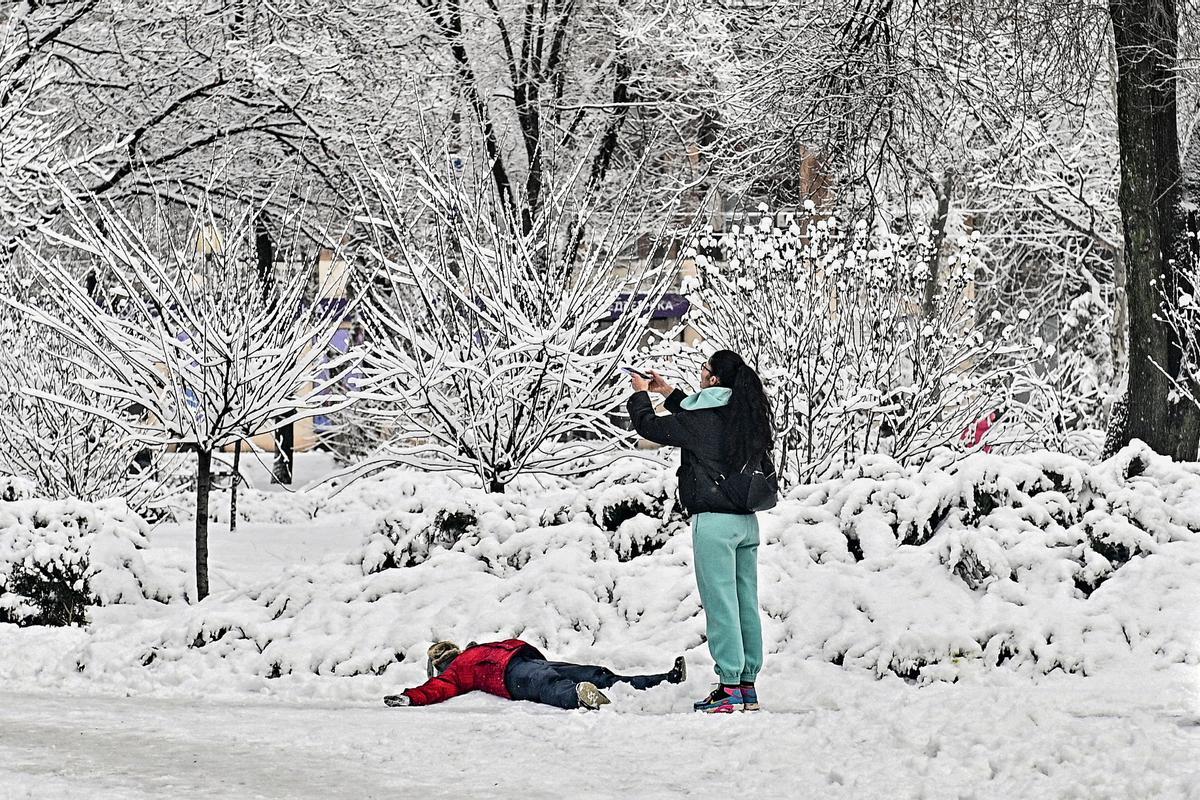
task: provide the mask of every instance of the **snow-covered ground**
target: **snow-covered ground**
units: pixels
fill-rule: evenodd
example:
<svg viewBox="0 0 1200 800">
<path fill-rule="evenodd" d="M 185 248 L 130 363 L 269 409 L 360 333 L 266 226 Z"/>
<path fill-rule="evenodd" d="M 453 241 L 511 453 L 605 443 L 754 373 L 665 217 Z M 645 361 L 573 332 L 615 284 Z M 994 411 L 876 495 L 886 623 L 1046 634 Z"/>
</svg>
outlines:
<svg viewBox="0 0 1200 800">
<path fill-rule="evenodd" d="M 88 628 L 0 627 L 0 797 L 460 797 L 1200 798 L 1200 623 L 1192 611 L 1200 582 L 1196 535 L 1199 480 L 1164 461 L 1153 461 L 1141 478 L 1060 458 L 1003 461 L 981 456 L 954 474 L 900 474 L 887 464 L 792 499 L 764 519 L 763 593 L 769 654 L 759 687 L 766 711 L 716 718 L 691 714 L 690 702 L 708 691 L 712 678 L 690 575 L 690 546 L 680 525 L 633 517 L 610 531 L 588 521 L 625 497 L 645 500 L 664 488 L 653 468 L 627 485 L 585 486 L 576 494 L 533 486 L 503 505 L 438 479 L 403 477 L 364 482 L 335 497 L 249 493 L 238 533 L 214 524 L 210 542 L 213 597 L 200 606 L 136 599 L 93 610 Z M 422 680 L 423 647 L 435 636 L 482 637 L 525 634 L 557 657 L 605 662 L 621 670 L 665 669 L 676 650 L 687 651 L 689 682 L 640 693 L 618 686 L 601 712 L 566 712 L 474 694 L 429 708 L 388 709 L 379 697 Z M 187 521 L 151 530 L 144 565 L 163 585 L 179 585 L 190 566 L 192 543 Z M 452 543 L 428 534 L 436 507 L 476 514 L 477 524 Z M 970 514 L 935 507 L 946 497 L 959 498 Z M 980 485 L 995 496 L 984 511 L 976 508 Z M 931 515 L 942 522 L 922 533 L 920 520 Z M 1058 508 L 1071 499 L 1083 516 Z M 1048 469 L 1057 485 L 1039 488 Z"/>
<path fill-rule="evenodd" d="M 614 691 L 614 705 L 598 713 L 566 712 L 472 695 L 439 707 L 391 710 L 371 701 L 290 703 L 259 699 L 219 700 L 0 692 L 0 798 L 86 797 L 91 798 L 231 797 L 310 798 L 810 797 L 815 798 L 1191 798 L 1200 796 L 1200 718 L 1181 709 L 1196 699 L 1190 692 L 1162 693 L 1158 681 L 1130 683 L 1066 678 L 1041 686 L 966 687 L 942 684 L 918 690 L 894 680 L 878 682 L 822 665 L 763 680 L 771 711 L 716 718 L 680 712 L 652 713 L 624 709 L 625 693 Z"/>
</svg>

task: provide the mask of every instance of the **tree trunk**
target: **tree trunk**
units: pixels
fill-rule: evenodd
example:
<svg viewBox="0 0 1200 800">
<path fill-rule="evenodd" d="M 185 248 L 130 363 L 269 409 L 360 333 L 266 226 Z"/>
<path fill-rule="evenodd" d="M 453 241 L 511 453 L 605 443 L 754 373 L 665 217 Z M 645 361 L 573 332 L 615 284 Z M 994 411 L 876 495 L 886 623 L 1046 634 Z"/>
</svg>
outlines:
<svg viewBox="0 0 1200 800">
<path fill-rule="evenodd" d="M 1182 252 L 1186 233 L 1183 223 L 1181 169 L 1177 123 L 1176 75 L 1177 15 L 1174 0 L 1110 0 L 1109 8 L 1113 26 L 1118 69 L 1117 95 L 1121 172 L 1119 202 L 1123 222 L 1129 322 L 1128 370 L 1129 400 L 1125 439 L 1140 438 L 1156 451 L 1179 460 L 1195 460 L 1200 439 L 1200 413 L 1191 402 L 1169 402 L 1170 380 L 1161 370 L 1176 375 L 1180 365 L 1180 349 L 1168 327 L 1154 319 L 1162 300 L 1157 279 L 1170 291 L 1178 281 L 1173 257 Z"/>
<path fill-rule="evenodd" d="M 1127 280 L 1123 250 L 1116 249 L 1113 256 L 1114 293 L 1113 300 L 1114 308 L 1111 333 L 1111 354 L 1114 386 L 1125 385 L 1128 371 L 1128 343 L 1129 342 Z"/>
<path fill-rule="evenodd" d="M 209 499 L 211 484 L 211 468 L 212 452 L 200 449 L 197 454 L 197 478 L 195 534 L 195 547 L 197 599 L 202 600 L 209 594 L 208 571 L 208 539 Z"/>
<path fill-rule="evenodd" d="M 505 492 L 506 484 L 500 481 L 497 477 L 494 476 L 489 479 L 489 492 L 496 494 L 504 494 Z"/>
<path fill-rule="evenodd" d="M 954 183 L 953 176 L 948 174 L 938 192 L 937 210 L 933 225 L 932 249 L 928 266 L 929 274 L 925 281 L 922 312 L 925 319 L 931 319 L 935 313 L 939 292 L 939 280 L 941 253 L 946 237 L 946 229 Z"/>
<path fill-rule="evenodd" d="M 238 489 L 240 482 L 240 461 L 242 449 L 242 442 L 239 438 L 235 445 L 231 480 L 230 515 L 230 533 L 235 533 L 237 526 L 237 507 Z"/>
<path fill-rule="evenodd" d="M 274 251 L 273 242 L 269 232 L 270 217 L 263 211 L 257 217 L 255 223 L 255 240 L 256 258 L 260 290 L 265 298 L 269 293 L 274 279 L 273 267 L 274 263 Z"/>
<path fill-rule="evenodd" d="M 282 485 L 290 485 L 293 480 L 294 436 L 294 423 L 289 423 L 275 430 L 274 436 L 276 452 L 274 461 L 273 476 L 273 482 Z"/>
</svg>

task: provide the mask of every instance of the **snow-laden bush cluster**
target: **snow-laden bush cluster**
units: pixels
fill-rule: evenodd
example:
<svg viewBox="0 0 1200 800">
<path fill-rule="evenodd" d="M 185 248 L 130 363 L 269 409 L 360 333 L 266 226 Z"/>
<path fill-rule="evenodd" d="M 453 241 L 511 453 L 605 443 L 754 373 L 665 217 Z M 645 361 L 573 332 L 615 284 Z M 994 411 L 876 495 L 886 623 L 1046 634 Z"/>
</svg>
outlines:
<svg viewBox="0 0 1200 800">
<path fill-rule="evenodd" d="M 1097 467 L 1060 454 L 973 455 L 955 464 L 903 466 L 883 456 L 864 460 L 842 478 L 802 487 L 763 517 L 760 582 L 769 670 L 810 658 L 922 682 L 966 678 L 995 668 L 1035 675 L 1056 671 L 1089 676 L 1133 659 L 1139 666 L 1200 662 L 1200 635 L 1193 621 L 1200 599 L 1200 479 L 1197 467 L 1177 464 L 1133 446 Z M 149 682 L 228 681 L 261 688 L 265 679 L 313 680 L 320 676 L 389 675 L 388 683 L 412 680 L 431 640 L 521 636 L 564 659 L 600 658 L 615 664 L 656 663 L 684 650 L 703 663 L 703 618 L 692 575 L 690 535 L 668 508 L 674 491 L 668 469 L 649 461 L 612 466 L 598 486 L 527 482 L 503 497 L 459 486 L 446 477 L 392 471 L 351 487 L 337 497 L 340 503 L 390 501 L 357 549 L 319 564 L 291 567 L 277 578 L 218 594 L 196 606 L 177 605 L 138 626 L 94 625 L 87 642 L 45 669 L 79 668 L 88 676 L 126 679 L 133 671 Z"/>
<path fill-rule="evenodd" d="M 1004 325 L 1000 336 L 988 337 L 976 319 L 974 279 L 981 266 L 979 235 L 957 241 L 939 270 L 939 235 L 922 225 L 900 234 L 876 235 L 863 220 L 851 225 L 817 215 L 810 203 L 806 215 L 772 215 L 761 205 L 759 222 L 696 238 L 697 276 L 688 282 L 690 306 L 687 320 L 711 348 L 726 347 L 751 356 L 771 399 L 779 468 L 786 482 L 805 482 L 836 474 L 860 453 L 887 453 L 903 463 L 921 463 L 933 449 L 959 443 L 964 430 L 994 409 L 1007 408 L 1009 435 L 990 437 L 990 446 L 1046 440 L 1033 403 L 1017 399 L 1043 395 L 1035 366 L 1053 351 L 1040 340 L 1020 341 L 1015 325 Z"/>
<path fill-rule="evenodd" d="M 560 541 L 563 547 L 571 546 L 570 535 L 579 535 L 580 524 L 590 530 L 579 542 L 612 553 L 620 562 L 658 551 L 672 535 L 680 532 L 684 523 L 673 502 L 674 483 L 665 474 L 661 463 L 645 459 L 625 459 L 588 476 L 574 497 L 555 503 L 530 504 L 528 499 L 471 491 L 447 492 L 432 496 L 420 482 L 409 480 L 396 487 L 399 495 L 367 536 L 361 551 L 351 555 L 352 563 L 360 564 L 366 574 L 425 563 L 435 551 L 472 552 L 496 575 L 519 569 L 546 552 L 546 542 Z"/>
<path fill-rule="evenodd" d="M 828 660 L 924 679 L 957 676 L 965 665 L 995 666 L 1006 663 L 1040 672 L 1091 673 L 1122 654 L 1133 652 L 1174 661 L 1200 662 L 1200 636 L 1190 616 L 1200 596 L 1200 475 L 1194 466 L 1176 464 L 1136 445 L 1094 468 L 1069 456 L 1046 453 L 1020 457 L 977 455 L 949 468 L 905 469 L 883 458 L 864 460 L 841 481 L 808 488 L 806 497 L 782 513 L 785 528 L 803 536 L 811 554 L 820 561 L 854 567 L 814 613 L 830 631 L 818 650 Z M 781 613 L 787 613 L 793 602 L 780 596 Z"/>
<path fill-rule="evenodd" d="M 148 525 L 120 500 L 100 501 L 25 499 L 0 502 L 0 621 L 22 625 L 58 625 L 83 624 L 89 607 L 151 600 L 165 602 L 183 594 L 183 575 L 148 569 L 143 557 L 147 544 Z"/>
</svg>

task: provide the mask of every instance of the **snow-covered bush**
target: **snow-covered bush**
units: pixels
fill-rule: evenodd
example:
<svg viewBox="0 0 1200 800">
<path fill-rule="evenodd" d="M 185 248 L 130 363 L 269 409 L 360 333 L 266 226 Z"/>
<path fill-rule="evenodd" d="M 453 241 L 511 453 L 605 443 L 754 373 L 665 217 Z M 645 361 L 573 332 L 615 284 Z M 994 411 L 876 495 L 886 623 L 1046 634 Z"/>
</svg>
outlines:
<svg viewBox="0 0 1200 800">
<path fill-rule="evenodd" d="M 594 471 L 581 481 L 581 490 L 588 499 L 588 507 L 596 524 L 616 537 L 613 544 L 619 558 L 625 560 L 661 549 L 670 537 L 681 533 L 685 522 L 676 497 L 677 482 L 673 472 L 665 469 L 662 460 L 648 458 L 624 458 Z"/>
<path fill-rule="evenodd" d="M 151 600 L 165 603 L 183 594 L 184 575 L 150 571 L 142 557 L 147 545 L 148 525 L 119 499 L 93 503 L 77 500 L 26 499 L 0 503 L 0 621 L 25 625 L 75 625 L 85 623 L 88 607 Z"/>
<path fill-rule="evenodd" d="M 970 680 L 996 669 L 1038 676 L 1052 671 L 1084 675 L 1174 663 L 1200 664 L 1193 610 L 1200 604 L 1200 467 L 1172 463 L 1137 444 L 1096 467 L 1063 454 L 982 455 L 916 466 L 878 455 L 862 459 L 843 477 L 797 488 L 762 518 L 759 591 L 769 672 L 809 658 L 916 682 Z M 516 481 L 507 495 L 490 494 L 477 486 L 455 492 L 447 477 L 392 471 L 364 487 L 371 498 L 390 490 L 395 503 L 354 552 L 218 595 L 197 606 L 180 606 L 136 629 L 107 626 L 62 660 L 96 680 L 130 680 L 131 669 L 151 682 L 230 681 L 260 690 L 276 677 L 301 682 L 324 676 L 383 676 L 380 688 L 420 680 L 427 644 L 442 637 L 464 641 L 519 636 L 563 659 L 599 658 L 618 665 L 661 660 L 683 650 L 704 662 L 704 622 L 693 578 L 690 537 L 683 526 L 658 521 L 661 546 L 653 552 L 626 558 L 621 538 L 604 528 L 592 509 L 595 490 L 561 481 Z M 655 498 L 670 479 L 665 465 L 660 472 L 628 490 Z M 355 504 L 357 484 L 338 497 Z"/>
<path fill-rule="evenodd" d="M 1056 357 L 1051 376 L 1059 397 L 1063 399 L 1062 426 L 1066 430 L 1102 429 L 1114 398 L 1114 373 L 1112 359 L 1112 318 L 1111 303 L 1095 288 L 1073 299 L 1067 310 L 1060 317 L 1059 329 L 1055 343 Z"/>
<path fill-rule="evenodd" d="M 650 315 L 672 276 L 671 260 L 656 265 L 651 258 L 622 263 L 620 254 L 636 245 L 645 215 L 622 204 L 599 211 L 600 199 L 573 176 L 561 185 L 547 185 L 540 212 L 532 218 L 515 218 L 490 181 L 474 185 L 427 168 L 418 174 L 411 198 L 387 176 L 375 175 L 376 206 L 365 220 L 375 240 L 368 250 L 389 286 L 364 305 L 363 323 L 374 349 L 365 364 L 360 413 L 373 413 L 395 425 L 392 441 L 367 466 L 401 462 L 433 470 L 458 469 L 474 472 L 491 491 L 500 492 L 521 473 L 572 474 L 586 467 L 592 457 L 629 440 L 613 414 L 627 396 L 627 385 L 616 370 L 645 334 Z M 666 252 L 657 242 L 651 252 Z"/>
<path fill-rule="evenodd" d="M 793 481 L 831 474 L 861 453 L 888 452 L 902 462 L 924 459 L 935 447 L 958 443 L 964 429 L 994 409 L 1007 405 L 1010 423 L 1020 415 L 1013 397 L 1034 381 L 1032 361 L 1041 356 L 1040 344 L 1013 341 L 1011 326 L 997 339 L 987 339 L 975 324 L 972 282 L 979 264 L 977 237 L 958 242 L 940 274 L 930 275 L 936 256 L 929 231 L 921 227 L 903 235 L 872 235 L 861 221 L 848 229 L 832 218 L 817 218 L 809 207 L 810 220 L 763 214 L 761 222 L 697 239 L 697 277 L 692 287 L 688 320 L 704 338 L 706 346 L 734 348 L 759 370 L 772 401 L 781 469 Z"/>
<path fill-rule="evenodd" d="M 37 486 L 29 479 L 8 475 L 0 475 L 0 502 L 12 502 L 31 498 L 37 496 Z"/>
<path fill-rule="evenodd" d="M 815 612 L 834 633 L 821 644 L 820 653 L 831 661 L 924 680 L 959 677 L 966 670 L 1004 665 L 1022 669 L 1090 674 L 1133 650 L 1177 661 L 1200 662 L 1200 642 L 1187 628 L 1182 613 L 1200 592 L 1200 469 L 1171 462 L 1138 443 L 1095 468 L 1066 455 L 1045 453 L 1014 457 L 977 454 L 955 464 L 907 468 L 881 456 L 861 462 L 842 482 L 810 486 L 799 508 L 787 513 L 795 520 L 835 522 L 845 541 L 816 538 L 821 563 L 860 563 L 877 578 L 875 591 L 856 581 L 840 582 L 855 610 L 847 612 L 843 602 L 823 602 Z M 1163 580 L 1164 593 L 1143 597 L 1147 582 Z M 906 598 L 895 597 L 896 586 L 907 586 Z"/>
<path fill-rule="evenodd" d="M 474 535 L 479 525 L 479 512 L 468 500 L 459 499 L 448 508 L 443 504 L 427 509 L 419 498 L 412 496 L 399 500 L 376 524 L 368 536 L 361 554 L 353 558 L 362 565 L 364 573 L 371 574 L 398 567 L 411 567 L 427 561 L 433 548 L 449 550 L 465 540 L 478 541 Z"/>
<path fill-rule="evenodd" d="M 543 551 L 545 540 L 560 540 L 566 529 L 575 530 L 584 525 L 594 530 L 588 536 L 592 546 L 611 551 L 620 562 L 657 552 L 671 536 L 680 533 L 684 523 L 673 507 L 673 479 L 658 461 L 630 458 L 594 470 L 570 497 L 556 493 L 560 501 L 530 504 L 527 496 L 508 497 L 494 496 L 478 488 L 442 483 L 443 492 L 431 492 L 429 482 L 392 481 L 396 488 L 389 506 L 366 537 L 361 549 L 350 556 L 350 562 L 361 566 L 365 575 L 425 563 L 439 550 L 474 554 L 494 574 L 504 574 L 529 562 Z"/>
</svg>

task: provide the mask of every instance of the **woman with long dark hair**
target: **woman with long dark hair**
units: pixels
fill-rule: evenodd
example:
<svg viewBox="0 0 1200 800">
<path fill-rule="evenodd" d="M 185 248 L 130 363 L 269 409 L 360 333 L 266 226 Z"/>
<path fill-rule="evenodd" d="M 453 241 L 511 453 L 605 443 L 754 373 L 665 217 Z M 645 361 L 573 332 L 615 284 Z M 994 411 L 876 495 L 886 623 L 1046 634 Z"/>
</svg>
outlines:
<svg viewBox="0 0 1200 800">
<path fill-rule="evenodd" d="M 711 713 L 759 710 L 755 681 L 763 662 L 761 626 L 757 594 L 758 521 L 744 494 L 739 494 L 729 476 L 756 471 L 769 477 L 772 505 L 775 474 L 770 453 L 773 445 L 769 402 L 758 375 L 737 353 L 724 349 L 713 354 L 700 370 L 700 391 L 690 396 L 670 385 L 655 371 L 650 380 L 632 375 L 633 394 L 627 406 L 636 431 L 644 438 L 657 443 L 681 448 L 681 465 L 678 471 L 679 501 L 692 518 L 695 572 L 706 619 L 707 639 L 720 684 L 707 698 L 694 704 L 696 710 Z M 669 415 L 656 416 L 647 392 L 663 394 Z"/>
</svg>

